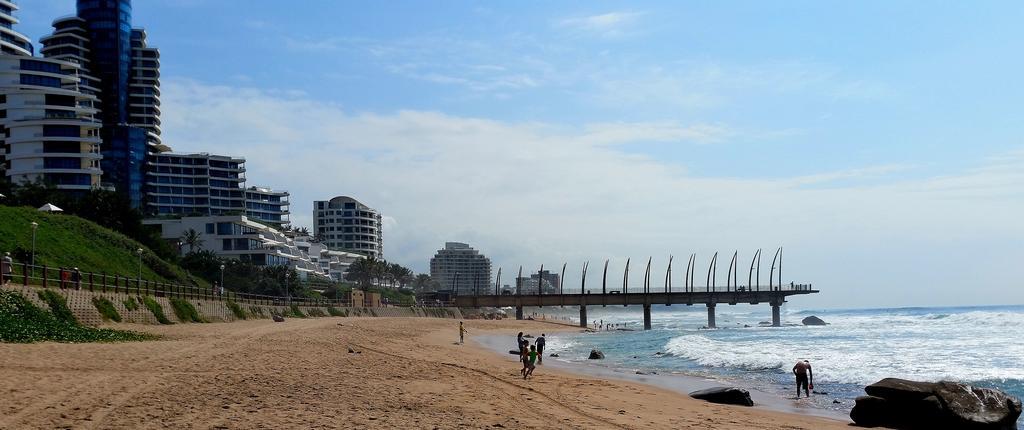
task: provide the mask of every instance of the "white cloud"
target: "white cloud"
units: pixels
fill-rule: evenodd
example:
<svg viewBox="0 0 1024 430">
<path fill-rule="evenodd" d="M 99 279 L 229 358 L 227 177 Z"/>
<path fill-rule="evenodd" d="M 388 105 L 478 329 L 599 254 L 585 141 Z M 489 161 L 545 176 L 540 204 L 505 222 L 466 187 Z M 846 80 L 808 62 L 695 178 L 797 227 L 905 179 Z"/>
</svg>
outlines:
<svg viewBox="0 0 1024 430">
<path fill-rule="evenodd" d="M 563 19 L 558 22 L 558 26 L 565 28 L 594 33 L 607 37 L 618 36 L 622 35 L 625 30 L 635 24 L 644 13 L 639 12 L 624 11 L 619 11 L 587 16 L 577 17 Z"/>
<path fill-rule="evenodd" d="M 650 157 L 618 151 L 617 144 L 648 140 L 694 144 L 728 139 L 732 132 L 724 125 L 657 123 L 596 123 L 582 128 L 536 123 L 513 123 L 415 110 L 381 114 L 349 112 L 337 105 L 319 102 L 301 94 L 214 86 L 173 79 L 164 84 L 164 140 L 178 151 L 206 151 L 247 157 L 248 183 L 291 190 L 293 223 L 309 226 L 313 200 L 351 194 L 389 217 L 385 247 L 386 257 L 423 271 L 435 250 L 448 240 L 466 240 L 495 260 L 496 267 L 555 265 L 567 260 L 573 268 L 587 259 L 656 257 L 698 252 L 703 259 L 715 251 L 741 250 L 741 255 L 758 247 L 787 246 L 787 279 L 816 282 L 827 293 L 800 302 L 855 306 L 871 302 L 867 290 L 887 295 L 888 304 L 921 303 L 922 293 L 933 303 L 956 303 L 961 285 L 978 285 L 978 291 L 1002 294 L 997 300 L 1024 301 L 1024 291 L 1008 288 L 1016 281 L 1011 275 L 990 269 L 985 254 L 964 251 L 985 249 L 1008 261 L 1024 259 L 1024 227 L 1017 219 L 1024 210 L 1024 156 L 1018 153 L 990 160 L 969 171 L 938 178 L 883 180 L 905 166 L 886 166 L 807 177 L 772 179 L 747 179 L 690 176 L 684 165 L 666 163 Z M 929 273 L 901 263 L 910 257 L 928 259 Z M 839 178 L 845 185 L 825 189 L 805 185 Z M 871 177 L 869 185 L 857 182 L 860 177 Z"/>
</svg>

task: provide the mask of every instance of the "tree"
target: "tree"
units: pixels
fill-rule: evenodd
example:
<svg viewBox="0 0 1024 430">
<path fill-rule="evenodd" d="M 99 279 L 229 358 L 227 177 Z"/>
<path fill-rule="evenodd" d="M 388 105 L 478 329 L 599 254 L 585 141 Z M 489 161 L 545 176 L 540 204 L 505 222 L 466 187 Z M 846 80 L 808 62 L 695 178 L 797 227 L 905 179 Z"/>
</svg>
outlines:
<svg viewBox="0 0 1024 430">
<path fill-rule="evenodd" d="M 297 229 L 294 229 L 294 231 L 297 235 L 304 236 L 309 236 L 310 232 L 308 228 L 306 227 L 301 227 Z"/>
<path fill-rule="evenodd" d="M 182 241 L 189 247 L 189 253 L 194 253 L 196 248 L 200 248 L 205 241 L 201 238 L 201 233 L 195 230 L 190 228 L 181 236 Z"/>
</svg>

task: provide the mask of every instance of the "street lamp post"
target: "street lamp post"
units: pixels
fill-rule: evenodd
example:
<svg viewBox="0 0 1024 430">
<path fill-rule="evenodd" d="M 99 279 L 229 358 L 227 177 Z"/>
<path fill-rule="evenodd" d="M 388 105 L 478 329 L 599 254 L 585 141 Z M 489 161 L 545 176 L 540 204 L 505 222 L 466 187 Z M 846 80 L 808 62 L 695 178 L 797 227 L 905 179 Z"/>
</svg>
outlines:
<svg viewBox="0 0 1024 430">
<path fill-rule="evenodd" d="M 221 290 L 225 290 L 224 281 L 224 275 L 225 265 L 221 263 L 220 268 L 220 272 L 221 270 L 220 277 L 220 286 Z"/>
<path fill-rule="evenodd" d="M 142 257 L 143 249 L 139 247 L 136 251 L 138 256 L 138 284 L 141 288 L 141 286 L 142 261 L 141 259 Z"/>
<path fill-rule="evenodd" d="M 35 259 L 34 261 L 35 255 L 36 233 L 38 226 L 38 222 L 31 222 L 32 236 L 32 247 L 31 260 L 30 264 L 35 267 Z"/>
</svg>

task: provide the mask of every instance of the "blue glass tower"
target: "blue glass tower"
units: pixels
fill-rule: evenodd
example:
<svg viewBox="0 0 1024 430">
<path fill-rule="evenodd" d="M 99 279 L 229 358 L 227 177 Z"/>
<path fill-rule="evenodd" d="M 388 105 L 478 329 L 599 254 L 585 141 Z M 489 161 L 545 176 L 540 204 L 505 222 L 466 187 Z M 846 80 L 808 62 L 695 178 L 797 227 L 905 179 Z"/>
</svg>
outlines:
<svg viewBox="0 0 1024 430">
<path fill-rule="evenodd" d="M 135 207 L 141 207 L 144 177 L 143 169 L 147 152 L 147 133 L 145 129 L 129 125 L 129 88 L 132 70 L 132 27 L 131 22 L 132 8 L 130 0 L 77 0 L 77 17 L 82 19 L 90 41 L 89 66 L 92 76 L 98 78 L 99 84 L 100 114 L 103 124 L 101 131 L 102 144 L 101 149 L 103 157 L 101 163 L 104 184 L 112 186 L 119 192 L 125 194 Z"/>
</svg>

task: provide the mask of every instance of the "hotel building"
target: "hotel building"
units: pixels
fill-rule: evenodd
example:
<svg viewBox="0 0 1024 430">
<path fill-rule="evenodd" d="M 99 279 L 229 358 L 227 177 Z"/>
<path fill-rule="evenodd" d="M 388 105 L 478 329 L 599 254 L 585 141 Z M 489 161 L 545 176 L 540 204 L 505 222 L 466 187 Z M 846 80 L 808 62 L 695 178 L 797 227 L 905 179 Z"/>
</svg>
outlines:
<svg viewBox="0 0 1024 430">
<path fill-rule="evenodd" d="M 430 277 L 441 285 L 441 290 L 452 290 L 459 294 L 473 294 L 477 288 L 483 293 L 491 289 L 491 263 L 489 259 L 465 243 L 453 242 L 446 242 L 444 249 L 438 250 L 435 256 L 430 261 Z"/>
<path fill-rule="evenodd" d="M 374 259 L 383 259 L 382 217 L 379 212 L 361 203 L 353 198 L 345 196 L 339 196 L 327 201 L 314 201 L 314 227 L 316 236 L 332 250 L 358 253 Z"/>
</svg>

